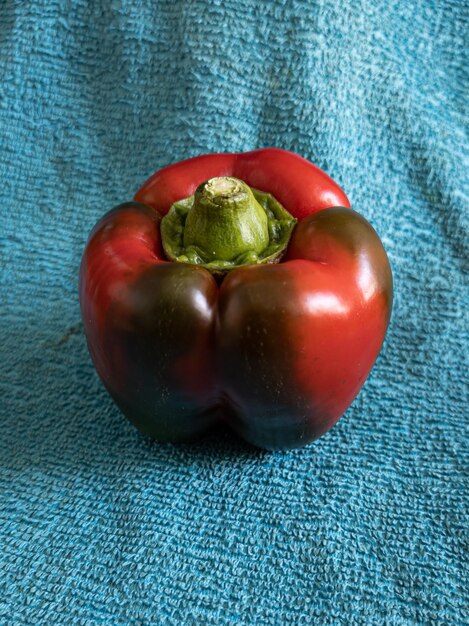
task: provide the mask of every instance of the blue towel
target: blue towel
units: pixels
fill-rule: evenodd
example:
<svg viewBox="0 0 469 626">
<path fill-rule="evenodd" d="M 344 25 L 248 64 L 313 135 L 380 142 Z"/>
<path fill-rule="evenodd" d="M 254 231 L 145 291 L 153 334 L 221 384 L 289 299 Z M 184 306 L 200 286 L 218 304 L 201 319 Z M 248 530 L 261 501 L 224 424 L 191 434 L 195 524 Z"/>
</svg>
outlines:
<svg viewBox="0 0 469 626">
<path fill-rule="evenodd" d="M 402 2 L 398 0 L 277 1 L 237 0 L 66 2 L 59 0 L 2 1 L 0 5 L 0 418 L 0 624 L 166 625 L 467 624 L 468 454 L 467 268 L 468 250 L 468 3 L 457 0 Z M 162 166 L 200 153 L 247 150 L 274 145 L 300 153 L 326 170 L 346 191 L 354 207 L 374 224 L 388 252 L 395 276 L 395 306 L 390 330 L 378 362 L 356 401 L 330 433 L 302 450 L 272 454 L 252 449 L 221 428 L 193 445 L 160 445 L 142 436 L 118 411 L 100 384 L 87 352 L 77 297 L 77 273 L 87 235 L 98 218 L 112 206 L 129 198 L 148 175 Z"/>
</svg>

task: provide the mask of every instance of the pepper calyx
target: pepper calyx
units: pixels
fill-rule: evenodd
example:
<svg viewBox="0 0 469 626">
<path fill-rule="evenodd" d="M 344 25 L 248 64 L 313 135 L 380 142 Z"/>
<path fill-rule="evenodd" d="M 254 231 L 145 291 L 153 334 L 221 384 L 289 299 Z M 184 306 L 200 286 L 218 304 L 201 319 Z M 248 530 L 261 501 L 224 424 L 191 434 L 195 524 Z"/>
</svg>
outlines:
<svg viewBox="0 0 469 626">
<path fill-rule="evenodd" d="M 199 265 L 216 274 L 222 274 L 241 266 L 278 262 L 285 251 L 297 220 L 270 194 L 250 187 L 241 180 L 229 176 L 213 178 L 205 181 L 196 189 L 195 194 L 174 203 L 161 223 L 161 234 L 163 246 L 166 256 L 172 261 Z"/>
</svg>

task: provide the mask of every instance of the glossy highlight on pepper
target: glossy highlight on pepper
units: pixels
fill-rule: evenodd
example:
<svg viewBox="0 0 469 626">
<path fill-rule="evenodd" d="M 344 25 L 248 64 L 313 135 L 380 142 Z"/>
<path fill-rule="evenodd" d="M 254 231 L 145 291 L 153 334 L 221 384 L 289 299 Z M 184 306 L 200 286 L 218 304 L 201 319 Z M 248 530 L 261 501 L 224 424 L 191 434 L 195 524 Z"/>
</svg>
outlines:
<svg viewBox="0 0 469 626">
<path fill-rule="evenodd" d="M 105 215 L 93 229 L 84 253 L 80 271 L 80 301 L 89 350 L 98 374 L 120 409 L 139 429 L 160 441 L 182 441 L 201 434 L 220 418 L 253 445 L 269 449 L 284 449 L 305 445 L 330 429 L 347 409 L 360 390 L 381 349 L 392 309 L 392 275 L 387 256 L 376 232 L 367 221 L 352 209 L 343 191 L 324 172 L 296 154 L 271 148 L 236 154 L 203 155 L 160 169 L 137 191 L 134 201 L 122 204 Z M 283 249 L 271 256 L 261 257 L 283 226 Z M 280 208 L 277 214 L 269 209 L 274 201 Z"/>
</svg>

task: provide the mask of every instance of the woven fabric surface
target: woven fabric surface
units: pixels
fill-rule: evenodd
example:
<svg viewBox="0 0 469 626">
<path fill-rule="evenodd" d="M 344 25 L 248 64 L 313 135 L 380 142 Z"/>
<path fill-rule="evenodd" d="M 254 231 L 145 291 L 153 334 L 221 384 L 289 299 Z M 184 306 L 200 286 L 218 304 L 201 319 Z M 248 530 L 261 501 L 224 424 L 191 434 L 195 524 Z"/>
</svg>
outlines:
<svg viewBox="0 0 469 626">
<path fill-rule="evenodd" d="M 236 0 L 71 2 L 3 0 L 0 4 L 0 566 L 0 625 L 296 624 L 467 624 L 468 471 L 468 284 L 468 4 L 457 0 L 274 1 Z M 395 308 L 385 346 L 363 390 L 338 425 L 318 442 L 289 453 L 258 452 L 221 428 L 192 445 L 160 445 L 145 438 L 119 413 L 99 382 L 87 352 L 77 297 L 78 267 L 87 236 L 97 219 L 112 206 L 130 198 L 146 177 L 163 165 L 206 152 L 241 151 L 273 145 L 298 152 L 327 171 L 346 191 L 354 207 L 374 224 L 387 250 L 395 278 Z"/>
</svg>

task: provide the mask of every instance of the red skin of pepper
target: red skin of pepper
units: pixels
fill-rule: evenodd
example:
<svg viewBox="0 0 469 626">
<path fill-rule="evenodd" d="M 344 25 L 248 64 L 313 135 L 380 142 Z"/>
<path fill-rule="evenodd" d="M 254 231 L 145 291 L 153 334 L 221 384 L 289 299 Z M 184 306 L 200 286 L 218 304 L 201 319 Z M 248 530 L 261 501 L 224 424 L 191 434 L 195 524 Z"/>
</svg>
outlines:
<svg viewBox="0 0 469 626">
<path fill-rule="evenodd" d="M 284 449 L 305 445 L 331 428 L 356 397 L 379 354 L 390 318 L 392 303 L 392 277 L 388 259 L 377 234 L 365 219 L 352 210 L 343 191 L 323 171 L 294 153 L 271 148 L 238 154 L 205 155 L 177 163 L 156 172 L 137 192 L 134 202 L 121 205 L 104 216 L 93 230 L 84 253 L 80 273 L 80 300 L 89 350 L 100 378 L 124 414 L 143 431 L 161 441 L 180 441 L 201 433 L 220 417 L 251 444 L 268 449 Z M 163 255 L 158 222 L 174 202 L 191 195 L 202 181 L 219 176 L 235 176 L 253 187 L 272 194 L 298 220 L 285 256 L 280 264 L 248 266 L 231 271 L 220 284 L 202 267 L 168 262 Z"/>
</svg>

